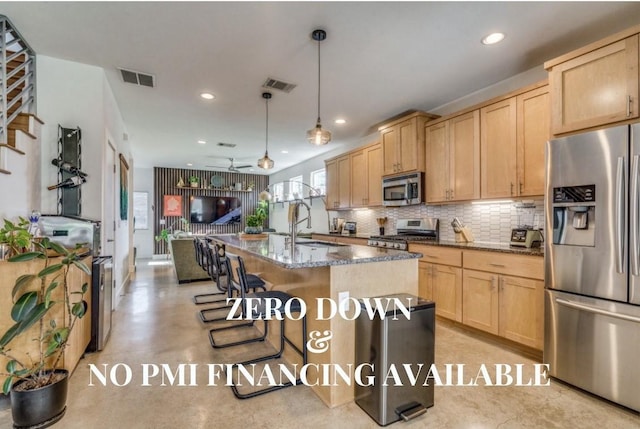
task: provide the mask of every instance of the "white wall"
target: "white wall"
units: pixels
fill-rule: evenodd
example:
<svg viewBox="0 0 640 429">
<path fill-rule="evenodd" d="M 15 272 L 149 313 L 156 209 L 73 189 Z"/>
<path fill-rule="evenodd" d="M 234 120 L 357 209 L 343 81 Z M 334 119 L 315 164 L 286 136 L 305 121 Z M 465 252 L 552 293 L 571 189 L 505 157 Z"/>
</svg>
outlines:
<svg viewBox="0 0 640 429">
<path fill-rule="evenodd" d="M 153 220 L 154 219 L 152 206 L 154 199 L 153 174 L 153 168 L 145 168 L 139 167 L 134 169 L 134 180 L 135 184 L 134 191 L 141 192 L 147 192 L 148 196 L 148 220 L 149 228 L 145 230 L 135 229 L 133 243 L 137 250 L 137 258 L 152 258 L 154 249 L 153 248 L 154 239 Z"/>
<path fill-rule="evenodd" d="M 66 128 L 80 127 L 82 131 L 82 170 L 89 174 L 87 182 L 82 185 L 82 205 L 81 216 L 90 219 L 103 220 L 105 208 L 111 207 L 115 202 L 104 200 L 103 186 L 104 174 L 104 153 L 105 143 L 108 137 L 116 147 L 118 154 L 123 154 L 130 164 L 129 179 L 129 190 L 133 189 L 132 164 L 130 142 L 124 140 L 125 125 L 112 92 L 102 68 L 39 55 L 37 59 L 37 114 L 46 123 L 42 128 L 41 166 L 42 170 L 42 188 L 57 182 L 57 170 L 51 163 L 52 159 L 57 157 L 58 124 Z M 129 278 L 131 227 L 129 220 L 116 220 L 116 246 L 114 252 L 114 275 L 117 301 Z M 41 212 L 46 213 L 57 213 L 57 192 L 44 190 L 42 195 Z"/>
</svg>

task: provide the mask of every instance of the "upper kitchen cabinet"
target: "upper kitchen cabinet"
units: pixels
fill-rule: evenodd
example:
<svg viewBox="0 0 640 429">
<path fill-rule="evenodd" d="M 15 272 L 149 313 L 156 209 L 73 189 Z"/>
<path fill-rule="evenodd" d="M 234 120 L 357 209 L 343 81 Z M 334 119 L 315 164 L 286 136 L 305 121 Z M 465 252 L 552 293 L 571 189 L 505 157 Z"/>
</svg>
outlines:
<svg viewBox="0 0 640 429">
<path fill-rule="evenodd" d="M 545 63 L 545 67 L 549 72 L 549 80 L 551 89 L 552 133 L 557 135 L 634 119 L 639 117 L 638 88 L 638 34 L 640 27 L 634 28 L 602 40 Z"/>
<path fill-rule="evenodd" d="M 325 161 L 327 187 L 326 196 L 326 210 L 337 209 L 347 209 L 350 205 L 351 163 L 349 155 L 345 155 Z"/>
<path fill-rule="evenodd" d="M 426 203 L 435 203 L 478 199 L 480 195 L 480 120 L 479 109 L 432 125 L 426 124 L 425 130 L 426 150 Z"/>
<path fill-rule="evenodd" d="M 517 133 L 517 168 L 518 184 L 517 195 L 521 197 L 544 195 L 545 144 L 550 138 L 550 103 L 549 86 L 544 86 L 517 96 L 516 101 Z"/>
<path fill-rule="evenodd" d="M 351 191 L 350 195 L 351 207 L 365 207 L 382 205 L 382 145 L 378 143 L 371 146 L 355 151 L 350 154 L 351 162 Z"/>
<path fill-rule="evenodd" d="M 549 89 L 547 85 L 539 86 L 535 88 L 484 107 L 480 109 L 481 149 L 481 198 L 503 198 L 536 196 L 544 194 L 544 149 L 546 141 L 550 138 L 550 112 Z"/>
<path fill-rule="evenodd" d="M 381 136 L 383 155 L 383 175 L 387 175 L 399 173 L 425 170 L 424 159 L 424 123 L 429 120 L 437 118 L 437 116 L 432 115 L 422 112 L 416 112 L 384 125 L 379 128 Z"/>
<path fill-rule="evenodd" d="M 480 116 L 481 126 L 481 198 L 501 198 L 514 196 L 517 181 L 516 156 L 516 98 L 510 98 L 482 108 Z"/>
</svg>

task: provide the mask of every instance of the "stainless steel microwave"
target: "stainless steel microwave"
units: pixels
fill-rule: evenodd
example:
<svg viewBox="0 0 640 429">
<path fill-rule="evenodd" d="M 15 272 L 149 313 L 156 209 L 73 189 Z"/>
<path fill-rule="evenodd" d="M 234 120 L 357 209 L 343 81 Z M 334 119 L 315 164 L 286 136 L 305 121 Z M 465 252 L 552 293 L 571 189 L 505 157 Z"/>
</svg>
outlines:
<svg viewBox="0 0 640 429">
<path fill-rule="evenodd" d="M 382 182 L 383 196 L 383 206 L 402 206 L 420 204 L 423 202 L 422 195 L 423 190 L 424 174 L 420 172 L 416 173 L 412 173 L 383 178 Z"/>
</svg>

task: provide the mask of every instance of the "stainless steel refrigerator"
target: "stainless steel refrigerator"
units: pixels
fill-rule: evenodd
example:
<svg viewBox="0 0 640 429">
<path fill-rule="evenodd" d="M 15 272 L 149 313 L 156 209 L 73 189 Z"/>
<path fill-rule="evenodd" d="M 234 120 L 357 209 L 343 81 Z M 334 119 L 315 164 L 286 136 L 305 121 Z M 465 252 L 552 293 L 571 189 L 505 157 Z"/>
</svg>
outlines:
<svg viewBox="0 0 640 429">
<path fill-rule="evenodd" d="M 640 412 L 640 238 L 640 125 L 626 125 L 557 139 L 547 143 L 546 195 L 545 209 L 547 238 L 545 246 L 545 322 L 544 361 L 550 365 L 550 375 L 590 392 Z"/>
</svg>

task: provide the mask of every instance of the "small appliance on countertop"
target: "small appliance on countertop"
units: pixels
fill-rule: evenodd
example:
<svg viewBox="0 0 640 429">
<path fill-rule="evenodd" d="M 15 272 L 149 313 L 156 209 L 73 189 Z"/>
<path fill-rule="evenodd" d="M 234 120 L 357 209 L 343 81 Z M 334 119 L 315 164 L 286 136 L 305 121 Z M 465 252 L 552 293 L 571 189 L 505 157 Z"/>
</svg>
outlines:
<svg viewBox="0 0 640 429">
<path fill-rule="evenodd" d="M 521 227 L 523 228 L 513 228 L 511 232 L 510 246 L 516 247 L 533 248 L 537 248 L 541 246 L 543 242 L 543 237 L 541 231 L 533 228 Z"/>
<path fill-rule="evenodd" d="M 351 236 L 357 235 L 356 234 L 357 230 L 356 226 L 356 222 L 352 221 L 345 221 L 342 228 L 342 235 Z"/>
</svg>

